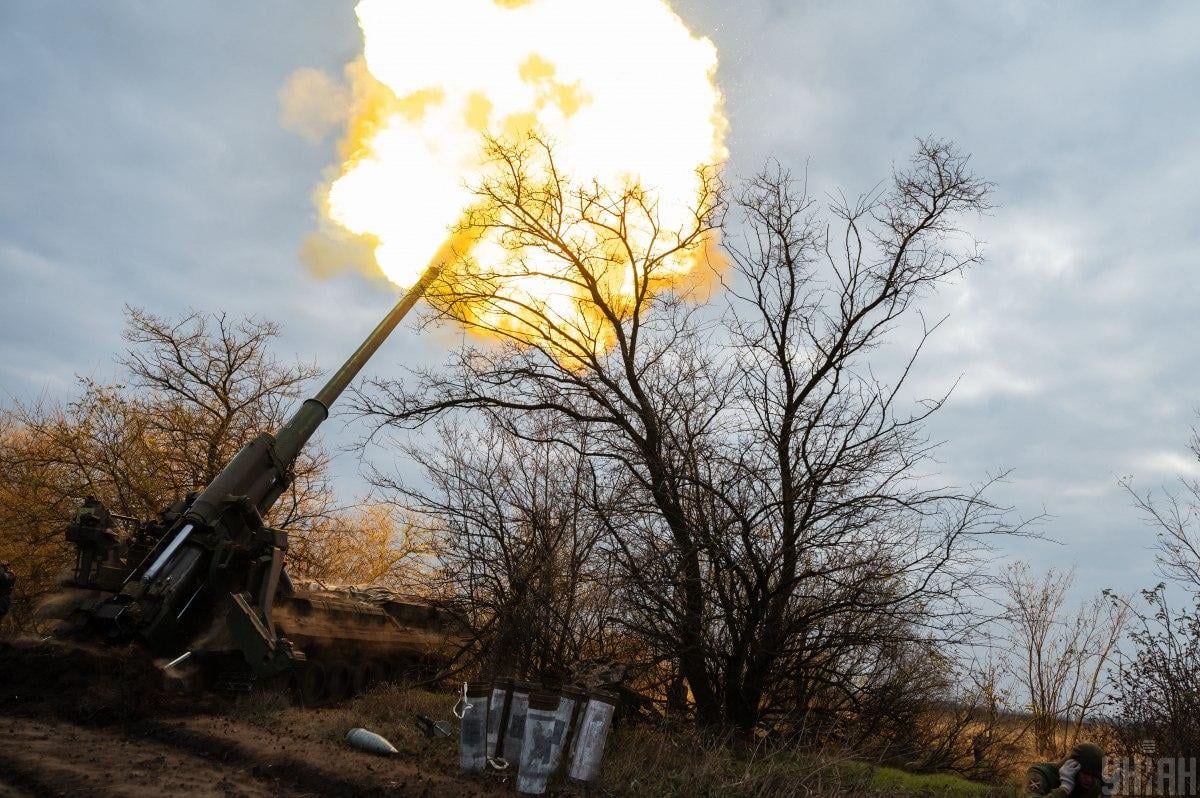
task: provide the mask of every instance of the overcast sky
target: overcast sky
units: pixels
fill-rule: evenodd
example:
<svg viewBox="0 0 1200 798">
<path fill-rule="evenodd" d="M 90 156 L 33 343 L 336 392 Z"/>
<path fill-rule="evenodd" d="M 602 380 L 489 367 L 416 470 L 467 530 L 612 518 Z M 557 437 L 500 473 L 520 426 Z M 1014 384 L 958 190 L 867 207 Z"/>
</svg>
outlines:
<svg viewBox="0 0 1200 798">
<path fill-rule="evenodd" d="M 1062 544 L 1014 544 L 1011 556 L 1077 563 L 1083 589 L 1133 589 L 1154 582 L 1149 533 L 1117 482 L 1127 474 L 1146 489 L 1199 469 L 1186 450 L 1200 395 L 1200 180 L 1200 3 L 830 2 L 678 0 L 674 6 L 694 30 L 716 41 L 730 122 L 731 175 L 750 173 L 769 156 L 808 173 L 818 193 L 839 185 L 850 194 L 866 191 L 909 155 L 918 134 L 951 138 L 972 154 L 975 170 L 996 183 L 997 209 L 975 229 L 987 245 L 988 262 L 938 298 L 951 317 L 923 361 L 917 384 L 935 389 L 962 377 L 955 397 L 933 426 L 945 475 L 965 483 L 1006 468 L 1014 472 L 998 497 L 1027 515 L 1048 511 L 1043 530 Z M 335 366 L 393 301 L 386 287 L 359 276 L 314 278 L 298 262 L 300 241 L 316 224 L 311 195 L 335 157 L 332 140 L 316 146 L 281 126 L 278 91 L 298 67 L 338 73 L 362 48 L 351 2 L 109 2 L 4 2 L 0 15 L 0 400 L 69 397 L 77 374 L 111 377 L 125 302 L 168 315 L 188 308 L 262 314 L 288 325 L 278 351 Z M 371 368 L 398 375 L 401 363 L 438 363 L 460 335 L 448 329 L 413 338 L 411 330 L 390 343 Z M 337 469 L 346 490 L 359 490 L 356 457 L 344 455 Z M 335 444 L 355 439 L 342 421 L 330 433 Z"/>
</svg>

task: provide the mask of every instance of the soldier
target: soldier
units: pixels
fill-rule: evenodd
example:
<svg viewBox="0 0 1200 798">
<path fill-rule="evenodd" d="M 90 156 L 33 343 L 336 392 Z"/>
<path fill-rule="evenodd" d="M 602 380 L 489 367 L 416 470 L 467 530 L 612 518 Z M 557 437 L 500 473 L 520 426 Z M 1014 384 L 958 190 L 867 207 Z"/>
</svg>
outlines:
<svg viewBox="0 0 1200 798">
<path fill-rule="evenodd" d="M 111 515 L 105 505 L 93 496 L 88 495 L 74 517 L 72 523 L 78 525 L 101 528 L 111 526 Z"/>
<path fill-rule="evenodd" d="M 1038 763 L 1028 770 L 1026 790 L 1028 794 L 1058 798 L 1069 796 L 1102 796 L 1105 785 L 1102 773 L 1105 754 L 1099 746 L 1088 743 L 1075 745 L 1069 758 L 1061 762 Z"/>
<path fill-rule="evenodd" d="M 8 563 L 0 563 L 0 620 L 2 620 L 10 608 L 11 601 L 10 596 L 16 580 L 14 575 L 10 569 Z"/>
</svg>

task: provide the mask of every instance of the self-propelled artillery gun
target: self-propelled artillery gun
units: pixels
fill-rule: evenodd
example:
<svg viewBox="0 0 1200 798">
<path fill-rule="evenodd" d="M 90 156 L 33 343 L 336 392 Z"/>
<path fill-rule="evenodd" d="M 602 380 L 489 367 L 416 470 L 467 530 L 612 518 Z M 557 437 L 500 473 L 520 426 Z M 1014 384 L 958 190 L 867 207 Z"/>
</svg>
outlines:
<svg viewBox="0 0 1200 798">
<path fill-rule="evenodd" d="M 73 574 L 63 585 L 74 598 L 56 633 L 59 637 L 139 644 L 154 656 L 187 666 L 204 684 L 220 689 L 249 690 L 257 683 L 289 681 L 303 701 L 314 704 L 344 698 L 373 681 L 410 671 L 429 672 L 448 659 L 459 640 L 459 624 L 447 612 L 377 588 L 338 589 L 293 583 L 285 568 L 288 532 L 268 526 L 264 519 L 291 482 L 293 466 L 303 447 L 328 415 L 330 407 L 425 291 L 437 270 L 432 268 L 406 294 L 316 395 L 306 401 L 276 434 L 263 433 L 246 445 L 205 488 L 168 506 L 157 519 L 146 521 L 116 516 L 95 500 L 88 500 L 67 530 L 67 539 L 77 549 Z"/>
</svg>

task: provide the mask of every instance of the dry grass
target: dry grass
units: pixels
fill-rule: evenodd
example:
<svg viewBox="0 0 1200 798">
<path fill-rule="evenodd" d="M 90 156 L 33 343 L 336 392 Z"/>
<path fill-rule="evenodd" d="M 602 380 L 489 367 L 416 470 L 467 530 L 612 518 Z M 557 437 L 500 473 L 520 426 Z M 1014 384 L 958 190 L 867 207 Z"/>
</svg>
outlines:
<svg viewBox="0 0 1200 798">
<path fill-rule="evenodd" d="M 590 795 L 625 796 L 764 798 L 771 796 L 943 796 L 947 798 L 981 798 L 1013 794 L 1010 790 L 990 788 L 951 776 L 920 776 L 828 755 L 817 756 L 789 749 L 739 751 L 684 729 L 670 731 L 645 726 L 619 727 L 610 738 L 599 782 L 585 792 Z M 400 756 L 432 771 L 449 774 L 457 770 L 457 739 L 427 739 L 413 723 L 417 712 L 438 719 L 448 719 L 457 733 L 457 725 L 450 712 L 457 696 L 385 684 L 341 706 L 327 709 L 303 709 L 291 705 L 285 695 L 264 693 L 237 700 L 228 711 L 235 718 L 282 734 L 294 735 L 342 746 L 348 729 L 361 726 L 382 734 L 399 750 Z M 501 792 L 509 786 L 511 774 L 493 774 L 483 777 Z M 586 794 L 577 788 L 561 785 L 551 794 L 567 796 Z"/>
<path fill-rule="evenodd" d="M 429 739 L 414 724 L 417 712 L 436 719 L 449 719 L 457 732 L 457 726 L 450 711 L 456 699 L 454 695 L 439 694 L 388 683 L 334 708 L 311 709 L 294 706 L 285 694 L 266 692 L 252 694 L 234 702 L 228 713 L 239 720 L 278 732 L 345 746 L 346 733 L 352 728 L 363 727 L 380 734 L 389 740 L 405 759 L 417 759 L 442 772 L 453 772 L 457 767 L 456 739 Z"/>
<path fill-rule="evenodd" d="M 770 796 L 885 796 L 907 795 L 980 797 L 1010 795 L 1010 788 L 995 789 L 948 775 L 914 775 L 890 768 L 877 767 L 827 753 L 818 755 L 789 748 L 759 748 L 739 751 L 728 745 L 708 740 L 689 730 L 666 731 L 643 726 L 620 729 L 612 736 L 599 785 L 610 795 L 633 796 L 728 796 L 732 798 L 766 798 Z"/>
</svg>

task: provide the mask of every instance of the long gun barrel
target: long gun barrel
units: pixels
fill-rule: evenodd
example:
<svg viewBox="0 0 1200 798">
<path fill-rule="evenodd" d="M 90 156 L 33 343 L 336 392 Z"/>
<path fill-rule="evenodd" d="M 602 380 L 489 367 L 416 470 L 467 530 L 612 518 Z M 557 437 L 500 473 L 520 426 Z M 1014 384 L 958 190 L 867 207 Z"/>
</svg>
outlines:
<svg viewBox="0 0 1200 798">
<path fill-rule="evenodd" d="M 427 269 L 418 282 L 412 286 L 356 350 L 313 398 L 308 399 L 276 436 L 276 448 L 281 457 L 295 457 L 316 429 L 328 417 L 328 410 L 395 328 L 425 293 L 440 271 L 437 265 Z"/>
<path fill-rule="evenodd" d="M 233 495 L 246 496 L 264 516 L 289 484 L 291 468 L 306 443 L 328 416 L 331 407 L 395 328 L 421 298 L 440 271 L 436 264 L 427 269 L 418 282 L 411 287 L 362 343 L 314 397 L 307 399 L 270 441 L 260 437 L 267 451 L 255 451 L 255 441 L 240 452 L 200 495 L 194 503 L 189 514 L 201 521 L 211 521 L 214 513 Z"/>
<path fill-rule="evenodd" d="M 136 567 L 131 567 L 117 594 L 89 609 L 73 628 L 102 628 L 112 639 L 138 638 L 154 649 L 168 651 L 200 633 L 218 617 L 223 618 L 224 639 L 218 645 L 226 653 L 239 653 L 256 675 L 277 673 L 301 658 L 276 634 L 270 612 L 283 575 L 283 556 L 287 549 L 287 533 L 266 527 L 263 518 L 291 483 L 293 465 L 307 442 L 326 419 L 333 404 L 426 291 L 441 269 L 433 263 L 314 397 L 307 399 L 275 435 L 263 432 L 243 448 L 184 510 Z"/>
</svg>

